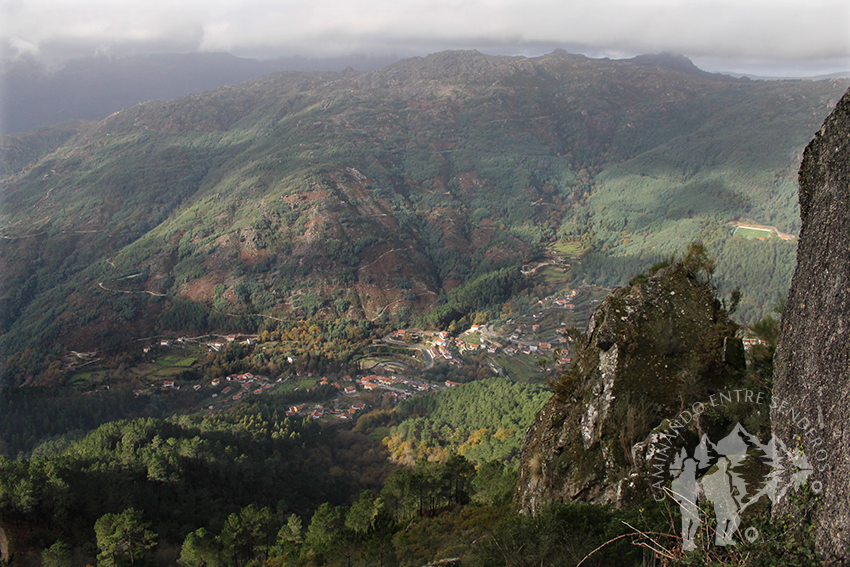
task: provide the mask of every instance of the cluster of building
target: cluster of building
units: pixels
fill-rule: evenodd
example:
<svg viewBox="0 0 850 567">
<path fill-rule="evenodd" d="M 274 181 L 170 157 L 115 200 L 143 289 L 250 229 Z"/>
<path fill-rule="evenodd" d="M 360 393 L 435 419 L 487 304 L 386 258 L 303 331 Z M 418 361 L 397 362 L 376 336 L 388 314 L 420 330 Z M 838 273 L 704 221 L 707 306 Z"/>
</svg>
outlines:
<svg viewBox="0 0 850 567">
<path fill-rule="evenodd" d="M 422 331 L 414 329 L 398 329 L 391 335 L 398 340 L 410 342 L 415 342 L 420 340 L 426 334 L 431 334 L 429 333 L 423 333 Z"/>
<path fill-rule="evenodd" d="M 360 378 L 359 383 L 364 390 L 373 390 L 381 388 L 388 389 L 404 390 L 418 392 L 426 392 L 436 388 L 430 384 L 401 376 L 387 376 L 369 375 Z"/>
<path fill-rule="evenodd" d="M 453 338 L 445 331 L 434 334 L 427 348 L 432 358 L 436 360 L 441 358 L 453 362 L 452 348 L 461 353 L 485 349 L 490 354 L 496 354 L 501 351 L 510 356 L 521 354 L 530 355 L 548 353 L 560 348 L 566 348 L 568 340 L 564 335 L 547 341 L 529 341 L 523 339 L 523 335 L 528 332 L 536 334 L 541 331 L 541 326 L 538 322 L 530 325 L 519 324 L 511 335 L 507 346 L 488 337 L 481 332 L 481 325 L 474 324 L 459 337 Z M 422 337 L 421 333 L 402 330 L 398 330 L 393 333 L 395 339 L 409 341 L 418 339 Z M 564 298 L 554 300 L 554 305 L 571 309 L 576 306 L 571 302 L 577 294 L 577 290 L 573 290 Z M 463 340 L 465 336 L 478 332 L 478 341 Z M 570 358 L 563 355 L 559 360 L 559 364 L 570 364 Z M 535 313 L 532 317 L 536 320 L 543 318 L 543 313 Z M 566 334 L 566 329 L 561 329 L 562 334 Z"/>
<path fill-rule="evenodd" d="M 223 337 L 224 341 L 220 340 L 214 340 L 205 343 L 211 353 L 213 351 L 218 352 L 224 349 L 230 344 L 235 342 L 239 342 L 250 345 L 255 344 L 257 338 L 249 336 L 246 337 L 238 335 L 228 335 Z M 194 339 L 183 336 L 176 338 L 166 338 L 160 339 L 158 343 L 144 348 L 143 352 L 148 354 L 153 346 L 167 347 L 176 346 L 183 346 L 190 342 L 198 342 L 197 338 Z"/>
<path fill-rule="evenodd" d="M 327 416 L 335 417 L 337 420 L 344 421 L 350 420 L 355 414 L 366 409 L 366 404 L 362 402 L 357 402 L 346 408 L 327 408 L 321 404 L 309 405 L 305 403 L 291 406 L 286 410 L 286 415 L 290 417 L 302 417 L 317 420 Z"/>
<path fill-rule="evenodd" d="M 442 331 L 437 336 L 428 349 L 430 354 L 435 360 L 441 357 L 448 361 L 452 360 L 453 356 L 449 350 L 451 339 L 448 332 Z"/>
<path fill-rule="evenodd" d="M 513 344 L 509 347 L 505 348 L 504 352 L 509 355 L 514 355 L 519 353 L 529 355 L 544 352 L 548 352 L 558 348 L 566 348 L 568 340 L 564 335 L 549 341 L 531 341 L 523 340 L 522 336 L 525 331 L 525 325 L 519 325 L 514 331 L 510 338 Z M 540 329 L 540 324 L 532 324 L 531 329 L 532 333 L 537 333 Z M 566 333 L 565 327 L 558 330 L 562 335 Z"/>
<path fill-rule="evenodd" d="M 553 301 L 553 306 L 556 307 L 565 308 L 571 310 L 575 309 L 575 304 L 574 306 L 573 301 L 578 291 L 574 289 L 570 291 L 566 298 L 558 298 Z"/>
<path fill-rule="evenodd" d="M 255 395 L 259 395 L 272 388 L 271 384 L 267 383 L 265 378 L 260 376 L 256 376 L 249 372 L 239 374 L 231 374 L 224 378 L 227 382 L 235 383 L 232 385 L 227 385 L 219 394 L 226 396 L 231 394 L 235 390 L 237 392 L 231 396 L 233 400 L 238 400 L 250 392 Z M 218 387 L 222 382 L 222 378 L 214 378 L 211 382 L 212 387 Z M 218 397 L 219 393 L 212 394 L 213 399 Z"/>
<path fill-rule="evenodd" d="M 492 340 L 482 334 L 479 334 L 479 343 L 472 343 L 460 338 L 455 339 L 458 349 L 462 352 L 486 349 L 489 354 L 496 354 L 503 346 L 502 344 Z M 468 330 L 464 332 L 462 336 L 466 336 L 471 334 L 478 333 L 481 329 L 480 325 L 474 324 Z"/>
<path fill-rule="evenodd" d="M 385 390 L 383 396 L 391 398 L 397 402 L 402 401 L 419 393 L 442 388 L 427 383 L 401 376 L 386 376 L 371 374 L 360 378 L 356 380 L 349 376 L 342 377 L 342 382 L 354 382 L 348 385 L 335 382 L 329 382 L 327 378 L 321 378 L 319 385 L 330 385 L 338 388 L 343 396 L 354 396 L 361 390 L 368 391 Z M 334 418 L 340 421 L 346 421 L 352 419 L 356 414 L 365 410 L 367 406 L 366 402 L 358 401 L 349 404 L 341 403 L 342 398 L 338 398 L 336 403 L 338 407 L 332 408 L 319 404 L 309 405 L 305 403 L 290 406 L 286 412 L 286 416 L 295 416 L 317 420 L 326 417 Z"/>
<path fill-rule="evenodd" d="M 168 338 L 160 339 L 158 343 L 143 348 L 143 352 L 146 354 L 150 352 L 151 348 L 155 346 L 166 347 L 177 345 L 184 345 L 187 341 L 187 337 L 179 337 L 175 339 Z"/>
<path fill-rule="evenodd" d="M 450 349 L 453 346 L 457 348 L 460 353 L 481 349 L 486 349 L 491 354 L 495 354 L 501 346 L 501 345 L 490 340 L 483 336 L 480 337 L 480 343 L 472 343 L 465 340 L 461 337 L 454 338 L 449 336 L 447 332 L 439 332 L 427 350 L 434 359 L 442 358 L 448 361 L 453 361 L 453 356 Z M 473 325 L 464 335 L 474 332 L 478 330 L 478 325 Z"/>
<path fill-rule="evenodd" d="M 245 337 L 239 335 L 231 334 L 224 337 L 226 342 L 214 341 L 206 343 L 210 350 L 211 351 L 219 352 L 230 344 L 236 342 L 240 342 L 243 344 L 252 345 L 256 343 L 256 338 L 251 336 Z"/>
</svg>

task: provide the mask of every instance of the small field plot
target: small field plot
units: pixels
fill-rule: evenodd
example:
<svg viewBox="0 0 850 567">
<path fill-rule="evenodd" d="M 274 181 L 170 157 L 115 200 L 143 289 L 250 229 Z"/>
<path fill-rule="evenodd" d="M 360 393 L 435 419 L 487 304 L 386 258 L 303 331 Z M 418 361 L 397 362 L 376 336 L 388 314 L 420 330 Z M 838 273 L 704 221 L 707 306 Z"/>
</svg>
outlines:
<svg viewBox="0 0 850 567">
<path fill-rule="evenodd" d="M 566 285 L 565 268 L 558 266 L 550 266 L 545 266 L 538 271 L 537 277 L 547 285 L 553 286 L 560 285 Z"/>
<path fill-rule="evenodd" d="M 476 333 L 470 333 L 462 336 L 461 338 L 463 341 L 469 344 L 477 345 L 481 344 L 481 338 L 480 334 Z"/>
<path fill-rule="evenodd" d="M 197 360 L 195 357 L 186 357 L 181 354 L 172 353 L 162 357 L 158 357 L 155 362 L 148 362 L 137 364 L 128 371 L 134 377 L 153 381 L 168 380 L 174 380 L 190 367 L 194 365 Z"/>
<path fill-rule="evenodd" d="M 733 233 L 733 235 L 738 235 L 748 239 L 765 239 L 771 237 L 772 231 L 768 229 L 757 228 L 753 227 L 738 226 Z"/>
<path fill-rule="evenodd" d="M 182 357 L 178 355 L 171 354 L 163 358 L 158 359 L 156 362 L 161 365 L 171 367 L 187 368 L 193 365 L 197 359 L 193 357 Z"/>
<path fill-rule="evenodd" d="M 154 380 L 165 380 L 174 379 L 180 375 L 183 372 L 184 368 L 170 366 L 168 367 L 161 368 L 152 373 L 146 376 Z"/>
<path fill-rule="evenodd" d="M 545 377 L 541 368 L 537 363 L 537 358 L 523 355 L 517 355 L 511 356 L 502 354 L 492 357 L 493 362 L 502 367 L 509 378 L 518 382 L 541 382 Z"/>
<path fill-rule="evenodd" d="M 294 391 L 299 385 L 298 380 L 288 380 L 282 384 L 274 391 L 280 394 Z"/>
<path fill-rule="evenodd" d="M 95 370 L 97 371 L 81 372 L 77 372 L 72 375 L 69 381 L 70 385 L 77 387 L 90 387 L 98 384 L 106 377 L 107 373 L 105 370 Z"/>
<path fill-rule="evenodd" d="M 552 248 L 558 253 L 564 256 L 571 257 L 576 257 L 581 255 L 582 251 L 582 244 L 578 241 L 573 241 L 565 242 L 561 241 L 553 245 Z"/>
</svg>

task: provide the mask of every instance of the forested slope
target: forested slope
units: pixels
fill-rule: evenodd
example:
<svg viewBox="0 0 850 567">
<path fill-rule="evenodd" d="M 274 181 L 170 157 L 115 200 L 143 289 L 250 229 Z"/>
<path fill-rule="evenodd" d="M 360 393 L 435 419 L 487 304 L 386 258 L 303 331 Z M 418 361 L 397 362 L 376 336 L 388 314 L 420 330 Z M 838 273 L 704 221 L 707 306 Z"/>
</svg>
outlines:
<svg viewBox="0 0 850 567">
<path fill-rule="evenodd" d="M 450 301 L 447 292 L 463 282 L 523 262 L 559 236 L 583 241 L 589 257 L 575 277 L 605 283 L 635 273 L 694 239 L 722 240 L 726 222 L 749 216 L 781 225 L 795 216 L 789 189 L 799 150 L 847 85 L 838 81 L 747 82 L 682 70 L 681 62 L 594 60 L 561 52 L 534 59 L 486 56 L 475 52 L 450 52 L 403 61 L 371 73 L 282 73 L 174 101 L 154 101 L 126 109 L 100 122 L 3 138 L 5 170 L 0 196 L 0 268 L 2 272 L 0 342 L 10 382 L 34 380 L 65 351 L 119 347 L 131 339 L 165 333 L 257 331 L 294 317 L 315 316 L 326 319 L 402 321 Z M 758 301 L 742 304 L 742 313 L 756 317 L 783 290 L 792 249 L 759 248 L 757 255 L 776 269 L 766 271 L 735 264 L 751 252 L 733 245 L 719 275 L 733 286 L 759 280 Z"/>
<path fill-rule="evenodd" d="M 458 453 L 477 465 L 496 460 L 516 467 L 526 430 L 550 394 L 543 386 L 511 382 L 499 377 L 456 386 L 444 392 L 427 394 L 413 399 L 400 407 L 398 412 L 405 420 L 391 429 L 385 441 L 393 459 L 409 464 L 423 458 L 431 460 L 443 458 L 448 455 Z"/>
</svg>

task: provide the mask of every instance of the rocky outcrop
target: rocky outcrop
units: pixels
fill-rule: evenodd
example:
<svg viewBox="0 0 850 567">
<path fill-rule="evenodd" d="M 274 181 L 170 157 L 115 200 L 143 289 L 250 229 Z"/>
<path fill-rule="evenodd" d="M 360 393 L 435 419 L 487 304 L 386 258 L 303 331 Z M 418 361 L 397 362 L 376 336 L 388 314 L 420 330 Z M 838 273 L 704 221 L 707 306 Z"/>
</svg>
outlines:
<svg viewBox="0 0 850 567">
<path fill-rule="evenodd" d="M 664 268 L 638 284 L 617 289 L 594 310 L 570 371 L 554 385 L 555 394 L 540 411 L 525 438 L 515 499 L 523 512 L 532 514 L 551 502 L 582 501 L 619 504 L 647 496 L 651 477 L 647 473 L 651 434 L 696 399 L 704 399 L 709 389 L 719 388 L 738 378 L 745 365 L 740 340 L 735 338 L 736 325 L 731 322 L 715 296 L 715 291 L 698 272 L 707 267 L 691 254 L 684 262 Z"/>
<path fill-rule="evenodd" d="M 809 481 L 816 488 L 822 488 L 822 509 L 815 513 L 818 551 L 833 561 L 846 563 L 850 558 L 850 95 L 848 91 L 805 151 L 799 175 L 802 227 L 799 238 L 796 269 L 786 303 L 775 360 L 772 424 L 776 437 L 796 440 L 815 470 Z M 778 511 L 788 508 L 787 500 L 779 503 Z"/>
</svg>

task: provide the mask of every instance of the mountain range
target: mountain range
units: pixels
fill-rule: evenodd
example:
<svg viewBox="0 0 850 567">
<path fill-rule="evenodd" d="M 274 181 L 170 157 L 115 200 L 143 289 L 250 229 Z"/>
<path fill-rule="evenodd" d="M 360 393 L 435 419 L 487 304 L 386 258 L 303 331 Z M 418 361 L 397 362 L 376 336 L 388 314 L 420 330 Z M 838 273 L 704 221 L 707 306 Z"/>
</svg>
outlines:
<svg viewBox="0 0 850 567">
<path fill-rule="evenodd" d="M 580 242 L 585 253 L 573 272 L 577 282 L 617 283 L 690 241 L 703 240 L 718 257 L 718 285 L 744 287 L 744 315 L 757 319 L 787 287 L 793 265 L 794 242 L 755 242 L 732 236 L 727 222 L 750 218 L 793 233 L 797 229 L 796 170 L 803 147 L 848 86 L 848 81 L 750 81 L 702 72 L 684 58 L 666 55 L 611 61 L 558 52 L 536 58 L 488 56 L 475 52 L 446 52 L 401 61 L 370 72 L 282 72 L 178 99 L 149 101 L 116 112 L 103 120 L 66 122 L 2 137 L 3 165 L 0 195 L 1 347 L 5 380 L 16 383 L 66 350 L 108 349 L 155 334 L 250 329 L 295 317 L 405 321 L 452 301 L 449 291 L 468 289 L 473 296 L 443 319 L 502 300 L 515 288 L 517 268 L 560 238 Z"/>
<path fill-rule="evenodd" d="M 149 100 L 175 98 L 227 85 L 234 85 L 272 72 L 289 71 L 340 71 L 347 68 L 362 72 L 377 69 L 397 59 L 357 56 L 315 59 L 302 57 L 291 57 L 263 60 L 236 57 L 226 53 L 167 53 L 123 57 L 97 56 L 70 60 L 58 65 L 50 65 L 32 56 L 22 56 L 0 62 L 0 88 L 2 92 L 0 132 L 4 134 L 32 130 L 49 123 L 75 119 L 99 120 L 116 111 Z"/>
</svg>

